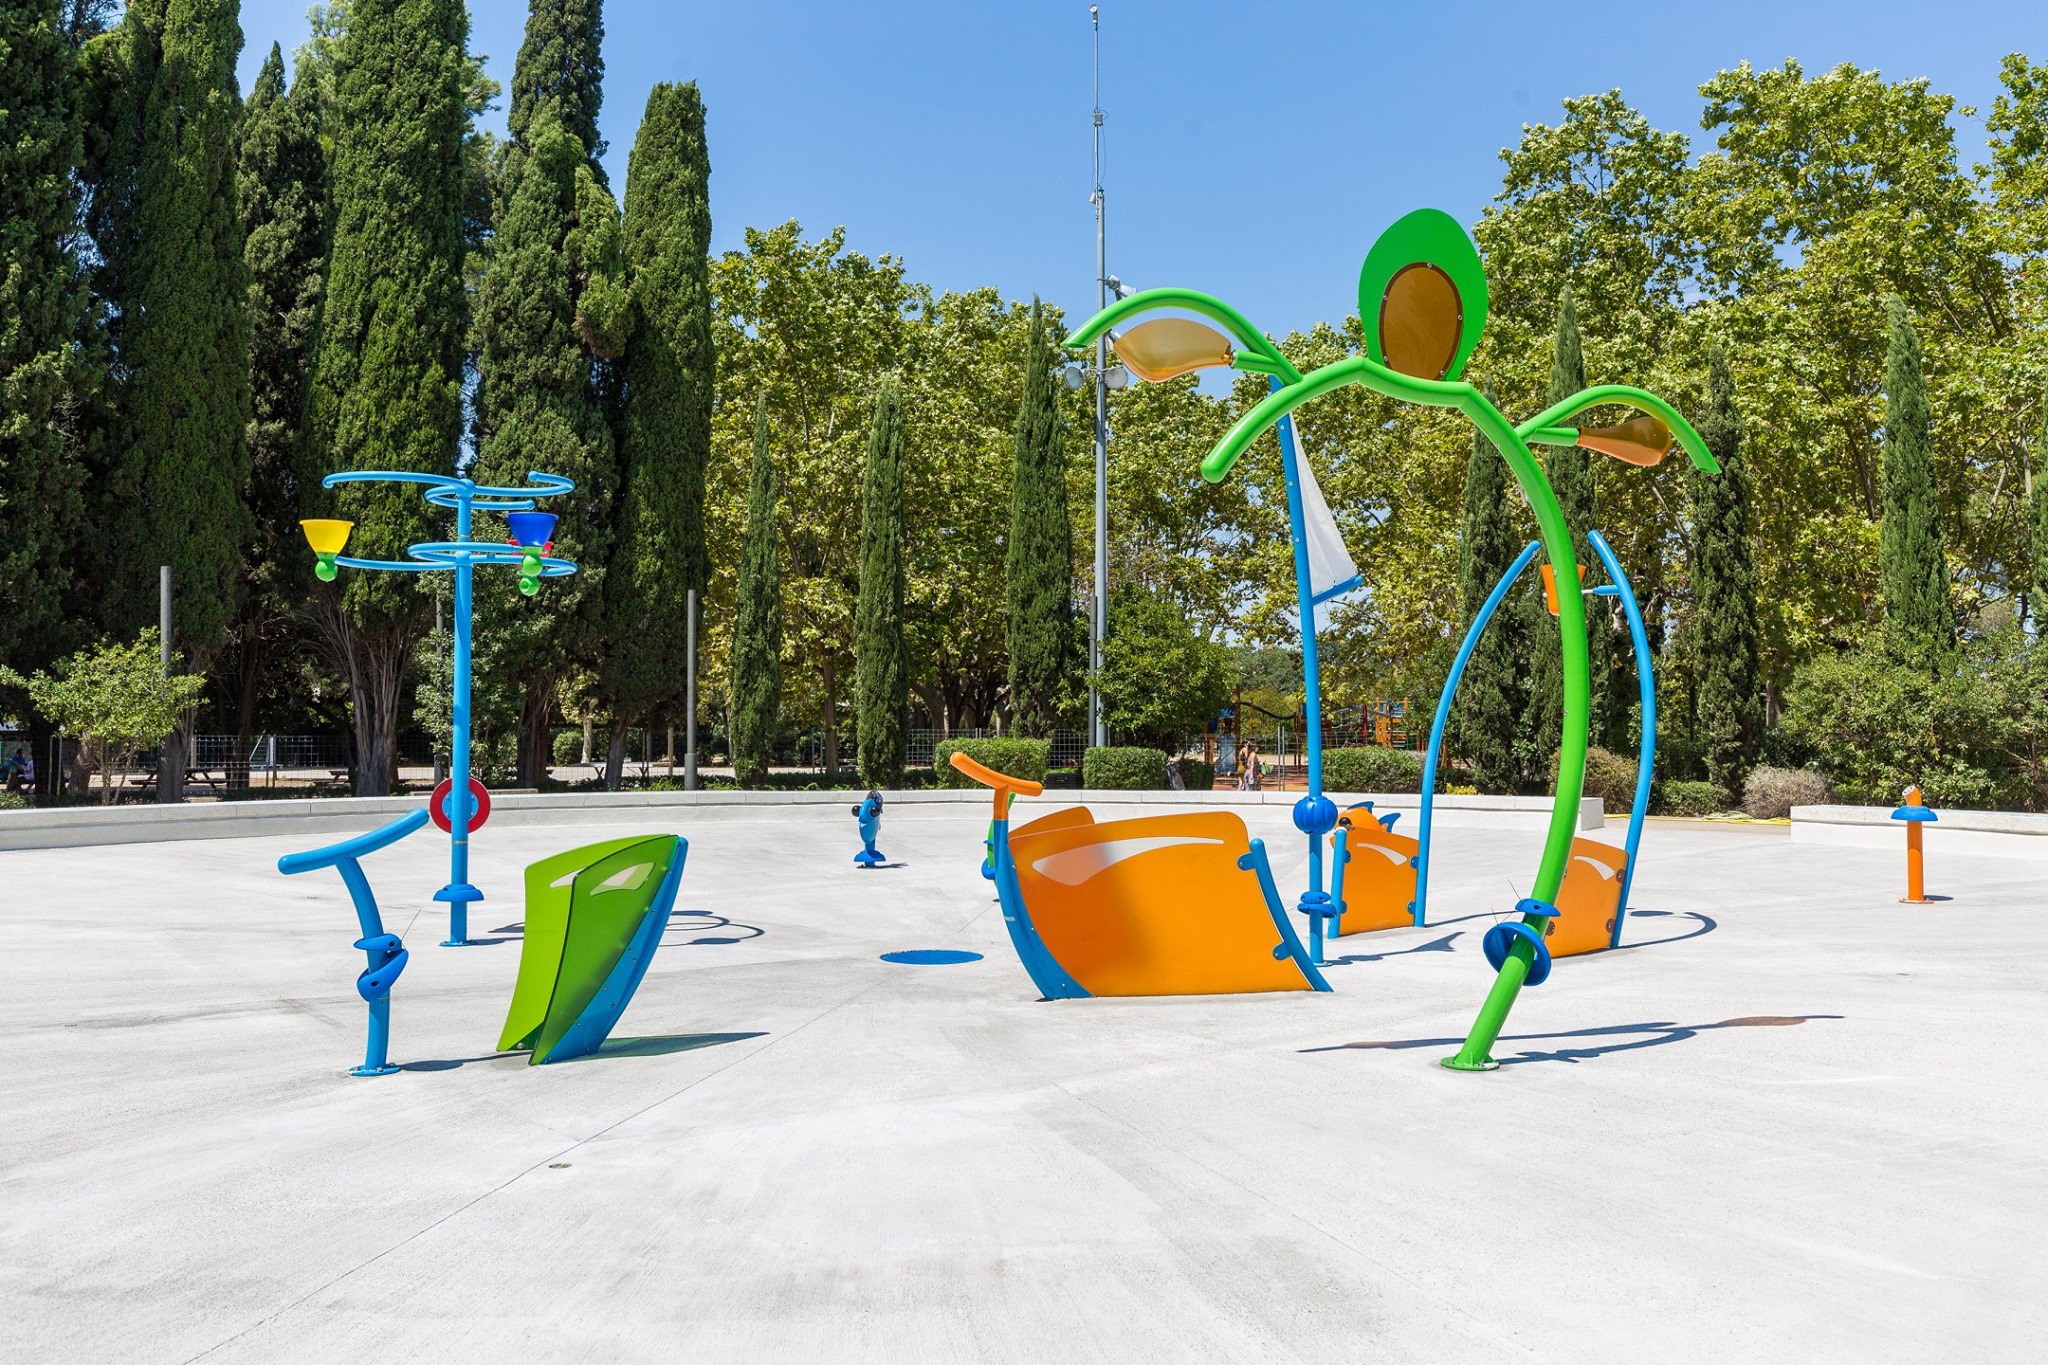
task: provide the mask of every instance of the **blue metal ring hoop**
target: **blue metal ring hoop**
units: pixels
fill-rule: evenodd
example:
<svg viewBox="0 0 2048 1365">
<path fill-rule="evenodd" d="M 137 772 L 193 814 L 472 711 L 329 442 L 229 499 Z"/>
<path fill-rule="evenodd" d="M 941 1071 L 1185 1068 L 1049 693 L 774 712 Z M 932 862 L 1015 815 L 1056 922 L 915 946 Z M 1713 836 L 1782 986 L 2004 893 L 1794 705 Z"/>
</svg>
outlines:
<svg viewBox="0 0 2048 1365">
<path fill-rule="evenodd" d="M 1550 973 L 1552 960 L 1542 935 L 1520 921 L 1506 921 L 1492 926 L 1482 939 L 1482 949 L 1492 969 L 1498 972 L 1506 959 L 1513 939 L 1526 938 L 1534 947 L 1535 957 L 1523 984 L 1533 987 L 1541 985 Z"/>
</svg>

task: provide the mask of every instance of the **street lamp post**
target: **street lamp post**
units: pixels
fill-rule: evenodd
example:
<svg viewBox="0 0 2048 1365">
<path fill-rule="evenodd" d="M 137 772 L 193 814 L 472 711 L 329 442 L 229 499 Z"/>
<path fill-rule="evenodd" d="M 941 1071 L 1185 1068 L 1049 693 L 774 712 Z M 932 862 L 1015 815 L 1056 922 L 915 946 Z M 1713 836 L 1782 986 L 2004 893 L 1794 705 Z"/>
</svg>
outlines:
<svg viewBox="0 0 2048 1365">
<path fill-rule="evenodd" d="M 1107 743 L 1098 683 L 1102 663 L 1108 604 L 1107 571 L 1107 445 L 1108 338 L 1106 333 L 1096 342 L 1094 373 L 1094 468 L 1095 480 L 1093 607 L 1091 614 L 1087 729 L 1089 746 L 1098 747 Z M 1096 213 L 1098 312 L 1109 304 L 1110 291 L 1106 264 L 1105 195 L 1102 179 L 1102 133 L 1104 117 L 1100 102 L 1100 32 L 1099 7 L 1090 5 L 1094 50 L 1094 105 L 1092 115 L 1094 155 L 1094 183 L 1091 199 Z"/>
<path fill-rule="evenodd" d="M 513 564 L 520 568 L 519 590 L 528 597 L 538 592 L 540 579 L 576 573 L 575 563 L 548 555 L 555 516 L 533 511 L 534 499 L 572 492 L 575 483 L 560 476 L 529 472 L 527 488 L 482 487 L 467 478 L 399 471 L 348 471 L 327 475 L 322 487 L 359 482 L 398 482 L 424 485 L 427 502 L 456 512 L 456 540 L 411 544 L 407 560 L 367 560 L 340 555 L 354 524 L 343 520 L 310 520 L 300 523 L 317 560 L 316 577 L 331 582 L 340 568 L 416 573 L 443 570 L 454 571 L 451 767 L 444 804 L 438 787 L 428 809 L 442 808 L 450 835 L 450 880 L 433 898 L 450 905 L 450 934 L 442 946 L 466 946 L 467 904 L 485 897 L 468 879 L 469 833 L 489 807 L 472 800 L 470 724 L 472 591 L 474 568 L 480 564 Z M 472 517 L 477 509 L 506 514 L 513 543 L 478 542 L 472 538 Z"/>
</svg>

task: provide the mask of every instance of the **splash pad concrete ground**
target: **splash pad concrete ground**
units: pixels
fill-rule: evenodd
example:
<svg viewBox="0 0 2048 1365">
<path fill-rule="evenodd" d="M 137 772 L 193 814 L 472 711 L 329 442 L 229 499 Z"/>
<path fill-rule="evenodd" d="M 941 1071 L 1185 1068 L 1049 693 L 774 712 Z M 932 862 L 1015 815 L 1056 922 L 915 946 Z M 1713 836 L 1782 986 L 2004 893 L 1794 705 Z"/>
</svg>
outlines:
<svg viewBox="0 0 2048 1365">
<path fill-rule="evenodd" d="M 1900 856 L 1793 844 L 1778 830 L 1652 825 L 1625 951 L 1566 961 L 1518 1006 L 1489 1077 L 1440 1070 L 1488 985 L 1478 938 L 1526 886 L 1539 841 L 1534 831 L 1444 830 L 1432 885 L 1441 926 L 1342 940 L 1331 995 L 1038 1003 L 1014 959 L 978 863 L 981 807 L 892 808 L 880 846 L 904 867 L 856 872 L 853 819 L 836 806 L 693 811 L 629 823 L 488 829 L 477 838 L 478 948 L 438 949 L 446 918 L 427 899 L 445 875 L 445 843 L 428 832 L 366 862 L 389 924 L 414 950 L 393 998 L 393 1078 L 349 1079 L 364 1037 L 353 918 L 336 877 L 277 877 L 277 856 L 329 840 L 305 835 L 0 853 L 9 985 L 0 1003 L 9 1099 L 0 1152 L 0 1359 L 26 1361 L 1201 1361 L 1994 1361 L 2038 1359 L 2048 1261 L 2048 1173 L 2038 1151 L 2048 1092 L 2027 1045 L 2048 1027 L 2038 875 L 2026 861 L 1962 857 L 1929 867 L 1943 905 L 1902 908 Z M 667 828 L 692 840 L 678 916 L 606 1052 L 544 1069 L 492 1055 L 519 953 L 519 868 L 584 841 Z M 1245 810 L 1287 894 L 1300 888 L 1302 851 L 1281 806 Z M 892 966 L 881 952 L 964 947 L 987 955 L 965 966 Z"/>
</svg>

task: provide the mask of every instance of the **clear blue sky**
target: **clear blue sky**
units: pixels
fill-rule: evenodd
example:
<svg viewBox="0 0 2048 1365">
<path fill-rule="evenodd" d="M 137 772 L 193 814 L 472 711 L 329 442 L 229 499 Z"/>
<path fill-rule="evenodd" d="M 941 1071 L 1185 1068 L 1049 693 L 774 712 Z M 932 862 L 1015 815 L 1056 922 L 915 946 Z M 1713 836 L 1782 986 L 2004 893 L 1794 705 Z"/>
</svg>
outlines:
<svg viewBox="0 0 2048 1365">
<path fill-rule="evenodd" d="M 1477 0 L 1457 7 L 1372 0 L 1277 5 L 1186 0 L 1102 0 L 1110 270 L 1132 285 L 1183 284 L 1221 294 L 1275 333 L 1350 311 L 1359 260 L 1380 228 L 1409 208 L 1435 204 L 1469 223 L 1499 187 L 1498 154 L 1527 122 L 1554 122 L 1562 97 L 1617 87 L 1658 126 L 1698 136 L 1698 85 L 1720 68 L 1798 59 L 1811 74 L 1846 60 L 1896 78 L 1924 76 L 1965 103 L 1988 108 L 2003 53 L 2048 59 L 2048 13 L 2039 0 L 1705 0 L 1692 4 Z M 1094 307 L 1094 231 L 1090 204 L 1090 35 L 1086 0 L 858 3 L 853 0 L 611 0 L 607 6 L 605 132 L 614 184 L 622 190 L 630 141 L 652 83 L 696 79 L 709 105 L 715 246 L 739 245 L 743 229 L 798 218 L 812 235 L 843 223 L 855 250 L 902 255 L 912 275 L 942 289 L 994 284 L 1016 298 L 1038 293 L 1081 316 Z M 274 39 L 289 51 L 304 38 L 306 0 L 243 0 L 245 89 Z M 528 8 L 518 0 L 472 0 L 473 46 L 507 84 Z M 1979 159 L 1981 124 L 1961 122 L 1964 161 Z M 1285 168 L 1283 195 L 1265 190 L 1274 168 Z"/>
</svg>

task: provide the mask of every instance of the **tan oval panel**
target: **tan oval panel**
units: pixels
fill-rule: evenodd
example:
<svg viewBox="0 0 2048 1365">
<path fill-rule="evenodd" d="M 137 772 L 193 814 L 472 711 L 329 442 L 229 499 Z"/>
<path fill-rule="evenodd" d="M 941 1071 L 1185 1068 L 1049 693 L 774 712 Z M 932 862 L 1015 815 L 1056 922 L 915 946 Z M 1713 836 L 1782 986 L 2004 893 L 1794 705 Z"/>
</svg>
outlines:
<svg viewBox="0 0 2048 1365">
<path fill-rule="evenodd" d="M 1449 276 L 1432 264 L 1418 262 L 1404 267 L 1390 279 L 1381 301 L 1379 334 L 1386 365 L 1399 373 L 1431 380 L 1443 378 L 1456 354 L 1462 331 L 1463 315 L 1460 294 Z"/>
<path fill-rule="evenodd" d="M 1580 447 L 1607 455 L 1620 461 L 1641 467 L 1655 466 L 1663 460 L 1672 446 L 1673 437 L 1668 426 L 1656 416 L 1645 414 L 1614 427 L 1587 428 L 1580 431 L 1577 442 Z"/>
<path fill-rule="evenodd" d="M 1229 366 L 1234 356 L 1227 337 L 1202 323 L 1174 316 L 1150 320 L 1114 337 L 1111 345 L 1121 362 L 1141 380 L 1156 383 L 1204 368 Z"/>
</svg>

